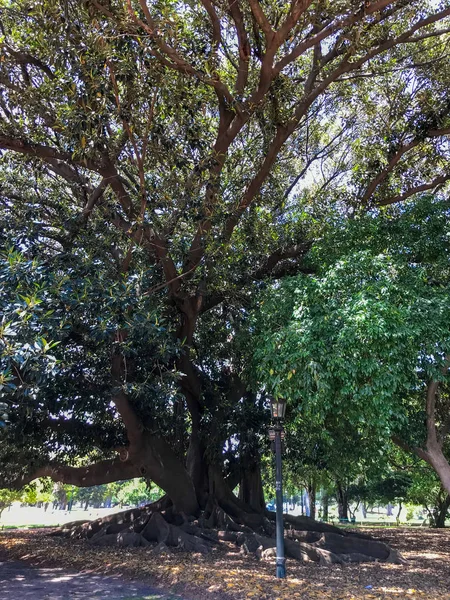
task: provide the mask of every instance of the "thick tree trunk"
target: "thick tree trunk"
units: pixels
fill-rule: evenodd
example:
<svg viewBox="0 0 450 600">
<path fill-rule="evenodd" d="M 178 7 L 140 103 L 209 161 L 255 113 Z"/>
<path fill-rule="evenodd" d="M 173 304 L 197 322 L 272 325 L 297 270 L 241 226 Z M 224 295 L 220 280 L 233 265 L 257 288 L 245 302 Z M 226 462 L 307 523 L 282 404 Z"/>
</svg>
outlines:
<svg viewBox="0 0 450 600">
<path fill-rule="evenodd" d="M 226 513 L 239 522 L 250 527 L 255 528 L 263 526 L 265 515 L 263 509 L 255 510 L 239 498 L 233 493 L 223 477 L 220 469 L 215 466 L 209 466 L 210 497 L 210 501 L 217 504 Z"/>
<path fill-rule="evenodd" d="M 395 435 L 392 440 L 404 450 L 415 454 L 427 462 L 434 469 L 441 481 L 442 485 L 450 496 L 450 465 L 442 450 L 445 441 L 445 437 L 448 432 L 446 427 L 439 430 L 436 424 L 436 410 L 437 394 L 440 382 L 436 380 L 431 380 L 428 385 L 426 399 L 426 431 L 427 435 L 426 440 L 425 449 L 417 447 L 411 447 Z M 447 376 L 450 365 L 450 355 L 446 355 L 441 371 L 443 375 Z"/>
<path fill-rule="evenodd" d="M 447 495 L 445 499 L 436 506 L 433 511 L 433 527 L 438 528 L 444 528 L 447 515 L 448 511 L 450 507 L 450 495 Z"/>
<path fill-rule="evenodd" d="M 338 516 L 340 520 L 348 520 L 348 499 L 347 492 L 345 488 L 339 480 L 336 484 L 336 491 L 338 506 Z"/>
<path fill-rule="evenodd" d="M 257 512 L 263 512 L 265 509 L 265 505 L 262 481 L 260 467 L 259 463 L 255 461 L 251 466 L 241 472 L 239 492 L 239 499 L 253 510 Z"/>
<path fill-rule="evenodd" d="M 199 507 L 196 491 L 193 481 L 182 462 L 169 445 L 163 438 L 156 436 L 150 436 L 146 441 L 141 456 L 136 457 L 139 464 L 139 468 L 140 476 L 145 476 L 149 478 L 165 491 L 172 501 L 176 510 L 191 515 L 197 514 Z M 130 460 L 135 460 L 133 456 Z"/>
<path fill-rule="evenodd" d="M 422 456 L 433 468 L 439 477 L 444 488 L 450 495 L 450 465 L 442 451 L 441 445 L 437 444 L 427 444 L 427 449 L 425 455 Z"/>
</svg>

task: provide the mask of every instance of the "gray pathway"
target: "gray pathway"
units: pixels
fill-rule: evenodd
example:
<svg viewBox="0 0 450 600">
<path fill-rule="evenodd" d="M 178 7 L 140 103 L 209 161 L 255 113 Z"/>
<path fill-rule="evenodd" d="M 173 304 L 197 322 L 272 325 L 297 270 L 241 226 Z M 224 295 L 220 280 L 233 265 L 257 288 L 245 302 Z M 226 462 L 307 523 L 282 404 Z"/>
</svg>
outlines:
<svg viewBox="0 0 450 600">
<path fill-rule="evenodd" d="M 105 576 L 67 570 L 60 568 L 35 568 L 21 562 L 0 562 L 0 600 L 111 600 L 184 600 L 179 596 L 165 594 L 143 583 L 126 581 L 119 576 Z"/>
</svg>

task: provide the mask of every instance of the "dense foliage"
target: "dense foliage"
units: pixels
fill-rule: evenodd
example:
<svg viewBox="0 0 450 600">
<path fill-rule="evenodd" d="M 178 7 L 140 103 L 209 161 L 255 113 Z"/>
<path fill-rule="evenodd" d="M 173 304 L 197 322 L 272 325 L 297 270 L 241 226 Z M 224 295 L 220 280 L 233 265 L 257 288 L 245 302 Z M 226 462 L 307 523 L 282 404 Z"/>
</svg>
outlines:
<svg viewBox="0 0 450 600">
<path fill-rule="evenodd" d="M 434 426 L 438 427 L 445 446 L 449 423 L 448 382 L 447 369 L 442 370 L 450 350 L 448 254 L 449 250 L 448 203 L 442 199 L 425 198 L 403 210 L 362 218 L 357 231 L 365 237 L 354 244 L 355 228 L 354 222 L 329 241 L 331 246 L 318 249 L 317 258 L 324 253 L 327 258 L 320 261 L 317 276 L 300 276 L 289 279 L 268 292 L 257 315 L 257 323 L 261 330 L 256 355 L 260 380 L 280 395 L 289 399 L 300 423 L 315 424 L 316 440 L 312 447 L 337 467 L 343 456 L 350 462 L 376 457 L 393 436 L 406 447 L 422 447 L 427 443 L 426 402 L 430 381 L 442 382 L 433 412 Z M 345 455 L 336 440 L 346 440 Z"/>
</svg>

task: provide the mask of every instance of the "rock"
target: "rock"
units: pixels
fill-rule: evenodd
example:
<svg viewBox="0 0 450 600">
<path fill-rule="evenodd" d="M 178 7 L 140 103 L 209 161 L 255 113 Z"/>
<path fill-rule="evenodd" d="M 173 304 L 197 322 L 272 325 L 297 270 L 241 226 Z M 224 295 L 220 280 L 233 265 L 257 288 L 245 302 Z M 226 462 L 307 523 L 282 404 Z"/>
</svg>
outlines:
<svg viewBox="0 0 450 600">
<path fill-rule="evenodd" d="M 276 548 L 274 547 L 270 548 L 266 548 L 264 551 L 262 546 L 261 545 L 258 549 L 261 558 L 265 560 L 270 559 L 268 558 L 276 557 Z M 258 551 L 257 554 L 258 556 Z"/>
</svg>

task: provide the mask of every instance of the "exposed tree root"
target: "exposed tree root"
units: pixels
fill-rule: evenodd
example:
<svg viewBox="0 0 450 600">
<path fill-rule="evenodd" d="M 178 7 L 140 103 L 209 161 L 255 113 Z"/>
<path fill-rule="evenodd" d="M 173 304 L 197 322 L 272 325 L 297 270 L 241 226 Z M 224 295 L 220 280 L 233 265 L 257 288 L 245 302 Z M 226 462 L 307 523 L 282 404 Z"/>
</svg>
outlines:
<svg viewBox="0 0 450 600">
<path fill-rule="evenodd" d="M 68 523 L 51 534 L 87 539 L 88 543 L 98 546 L 149 547 L 151 552 L 156 555 L 171 552 L 170 547 L 205 554 L 209 553 L 214 546 L 223 542 L 233 542 L 241 548 L 241 553 L 264 559 L 276 556 L 276 543 L 272 521 L 273 515 L 257 515 L 257 519 L 248 518 L 248 513 L 243 519 L 233 518 L 216 505 L 213 510 L 203 513 L 199 518 L 189 517 L 181 513 L 176 513 L 168 501 L 126 511 L 93 521 Z M 285 556 L 298 560 L 316 562 L 322 565 L 377 561 L 399 563 L 405 562 L 400 554 L 382 542 L 304 517 L 285 516 L 285 522 L 288 526 L 285 536 Z M 256 525 L 252 528 L 247 524 L 253 520 Z"/>
</svg>

